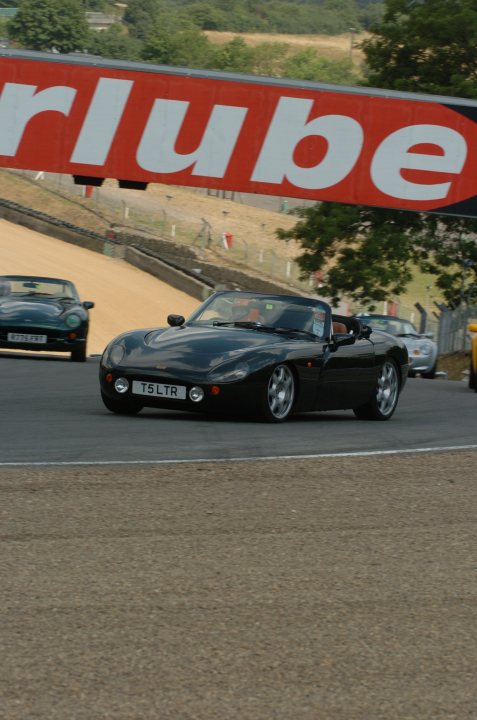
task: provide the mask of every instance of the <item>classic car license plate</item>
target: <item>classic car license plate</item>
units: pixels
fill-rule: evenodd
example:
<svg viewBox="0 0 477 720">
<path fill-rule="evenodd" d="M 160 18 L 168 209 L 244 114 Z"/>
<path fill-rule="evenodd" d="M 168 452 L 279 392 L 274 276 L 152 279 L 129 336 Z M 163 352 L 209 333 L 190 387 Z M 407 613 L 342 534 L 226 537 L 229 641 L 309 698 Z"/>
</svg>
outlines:
<svg viewBox="0 0 477 720">
<path fill-rule="evenodd" d="M 170 399 L 179 399 L 181 400 L 186 399 L 186 387 L 176 385 L 139 381 L 133 380 L 132 389 L 133 394 L 145 395 Z"/>
<path fill-rule="evenodd" d="M 10 342 L 17 342 L 43 344 L 47 343 L 47 336 L 45 335 L 34 334 L 20 333 L 7 333 L 7 340 Z"/>
</svg>

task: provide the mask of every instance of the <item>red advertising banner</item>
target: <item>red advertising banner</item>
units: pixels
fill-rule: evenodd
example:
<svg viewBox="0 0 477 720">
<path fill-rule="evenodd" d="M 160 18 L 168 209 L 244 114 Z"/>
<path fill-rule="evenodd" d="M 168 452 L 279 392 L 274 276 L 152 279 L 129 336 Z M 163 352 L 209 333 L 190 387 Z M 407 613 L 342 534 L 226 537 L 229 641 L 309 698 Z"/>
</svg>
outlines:
<svg viewBox="0 0 477 720">
<path fill-rule="evenodd" d="M 477 216 L 477 102 L 456 99 L 236 75 L 12 50 L 0 51 L 0 166 L 68 174 L 89 178 L 109 178 L 138 183 L 160 183 L 403 209 Z"/>
</svg>

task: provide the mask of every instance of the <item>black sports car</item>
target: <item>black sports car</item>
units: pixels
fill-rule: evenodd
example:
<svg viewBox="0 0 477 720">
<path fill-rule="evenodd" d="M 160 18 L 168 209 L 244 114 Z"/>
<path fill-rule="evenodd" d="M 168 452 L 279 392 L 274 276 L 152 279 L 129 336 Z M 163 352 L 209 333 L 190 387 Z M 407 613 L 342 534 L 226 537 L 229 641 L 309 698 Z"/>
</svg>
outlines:
<svg viewBox="0 0 477 720">
<path fill-rule="evenodd" d="M 223 291 L 212 294 L 186 321 L 182 315 L 168 315 L 168 328 L 143 329 L 127 332 L 113 339 L 106 348 L 100 361 L 100 385 L 103 402 L 108 410 L 121 414 L 137 414 L 144 406 L 192 411 L 246 413 L 270 422 L 283 422 L 290 414 L 322 410 L 352 409 L 358 418 L 387 421 L 394 412 L 408 373 L 408 355 L 404 342 L 385 333 L 373 332 L 358 319 L 334 315 L 327 303 L 313 298 L 234 291 Z"/>
<path fill-rule="evenodd" d="M 84 362 L 86 358 L 86 347 L 89 324 L 88 310 L 94 307 L 94 303 L 89 301 L 81 302 L 74 284 L 68 280 L 46 277 L 15 275 L 0 276 L 0 348 L 42 351 L 69 352 L 73 362 Z"/>
</svg>

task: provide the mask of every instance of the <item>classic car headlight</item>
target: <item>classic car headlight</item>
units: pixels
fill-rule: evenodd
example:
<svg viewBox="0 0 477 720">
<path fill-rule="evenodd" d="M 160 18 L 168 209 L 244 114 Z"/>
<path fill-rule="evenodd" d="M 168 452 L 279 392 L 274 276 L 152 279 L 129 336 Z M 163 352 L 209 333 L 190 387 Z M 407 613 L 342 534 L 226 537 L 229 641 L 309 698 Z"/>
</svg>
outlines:
<svg viewBox="0 0 477 720">
<path fill-rule="evenodd" d="M 129 383 L 127 379 L 122 377 L 115 379 L 114 386 L 115 388 L 118 393 L 122 394 L 126 393 L 129 388 Z"/>
<path fill-rule="evenodd" d="M 231 382 L 245 378 L 250 372 L 250 367 L 245 361 L 231 366 L 223 366 L 211 371 L 208 375 L 208 379 L 212 382 Z"/>
<path fill-rule="evenodd" d="M 65 322 L 67 326 L 71 328 L 75 328 L 79 327 L 80 324 L 81 326 L 81 319 L 77 314 L 73 313 L 70 314 L 65 317 Z"/>
<path fill-rule="evenodd" d="M 110 349 L 109 354 L 109 358 L 110 362 L 114 365 L 119 365 L 124 357 L 125 351 L 124 346 L 120 344 L 116 344 Z"/>
<path fill-rule="evenodd" d="M 429 354 L 432 350 L 432 345 L 430 342 L 426 341 L 425 342 L 419 343 L 417 344 L 415 349 L 417 349 L 420 353 L 425 354 Z"/>
</svg>

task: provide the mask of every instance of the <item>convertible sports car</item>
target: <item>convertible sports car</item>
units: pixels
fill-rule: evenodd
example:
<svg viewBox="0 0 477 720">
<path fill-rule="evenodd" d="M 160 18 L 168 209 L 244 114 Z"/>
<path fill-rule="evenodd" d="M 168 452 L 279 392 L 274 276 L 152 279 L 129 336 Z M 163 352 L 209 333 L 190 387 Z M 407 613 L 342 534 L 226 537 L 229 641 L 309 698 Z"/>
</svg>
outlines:
<svg viewBox="0 0 477 720">
<path fill-rule="evenodd" d="M 73 362 L 84 362 L 86 358 L 86 347 L 89 324 L 88 310 L 94 307 L 94 303 L 89 301 L 81 302 L 77 291 L 73 283 L 67 280 L 47 277 L 16 275 L 0 276 L 0 348 L 42 351 L 68 352 Z"/>
<path fill-rule="evenodd" d="M 113 339 L 106 348 L 100 361 L 100 386 L 102 399 L 107 409 L 118 414 L 136 414 L 145 406 L 189 411 L 243 413 L 270 422 L 283 422 L 290 414 L 322 410 L 352 409 L 358 418 L 387 421 L 393 414 L 408 373 L 408 354 L 403 342 L 386 334 L 372 332 L 357 319 L 332 315 L 330 306 L 321 300 L 303 297 L 235 291 L 222 291 L 212 294 L 186 321 L 182 315 L 168 315 L 169 328 L 151 328 L 127 332 Z"/>
<path fill-rule="evenodd" d="M 432 333 L 426 334 L 420 334 L 411 322 L 391 315 L 360 313 L 358 317 L 375 331 L 379 330 L 401 338 L 407 347 L 409 356 L 409 377 L 413 377 L 419 373 L 422 378 L 431 379 L 435 378 L 438 358 L 438 344 L 432 340 Z"/>
</svg>

